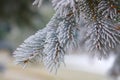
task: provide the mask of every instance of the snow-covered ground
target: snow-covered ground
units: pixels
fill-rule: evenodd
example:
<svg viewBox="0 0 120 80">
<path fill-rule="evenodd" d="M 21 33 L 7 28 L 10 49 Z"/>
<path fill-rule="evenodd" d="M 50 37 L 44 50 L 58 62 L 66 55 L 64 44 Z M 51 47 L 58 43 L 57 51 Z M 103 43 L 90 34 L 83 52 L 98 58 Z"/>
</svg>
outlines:
<svg viewBox="0 0 120 80">
<path fill-rule="evenodd" d="M 109 80 L 106 75 L 104 75 L 112 65 L 112 64 L 114 60 L 114 59 L 115 58 L 111 57 L 107 60 L 103 60 L 99 61 L 98 59 L 90 59 L 88 56 L 84 55 L 69 55 L 65 56 L 66 67 L 64 66 L 59 69 L 58 70 L 57 74 L 55 76 L 54 72 L 53 74 L 48 72 L 49 71 L 46 71 L 44 67 L 37 65 L 33 66 L 29 66 L 24 69 L 20 66 L 19 65 L 15 65 L 12 60 L 13 59 L 10 59 L 8 55 L 4 53 L 1 53 L 0 56 L 0 61 L 4 62 L 6 66 L 6 71 L 3 77 L 3 74 L 2 77 L 0 75 L 0 80 Z"/>
<path fill-rule="evenodd" d="M 114 57 L 112 56 L 107 59 L 104 59 L 100 60 L 93 58 L 92 60 L 89 56 L 85 55 L 68 55 L 65 57 L 66 67 L 67 67 L 71 69 L 80 70 L 84 71 L 89 72 L 100 74 L 105 75 L 103 74 L 107 74 L 107 73 L 111 67 L 114 61 Z"/>
</svg>

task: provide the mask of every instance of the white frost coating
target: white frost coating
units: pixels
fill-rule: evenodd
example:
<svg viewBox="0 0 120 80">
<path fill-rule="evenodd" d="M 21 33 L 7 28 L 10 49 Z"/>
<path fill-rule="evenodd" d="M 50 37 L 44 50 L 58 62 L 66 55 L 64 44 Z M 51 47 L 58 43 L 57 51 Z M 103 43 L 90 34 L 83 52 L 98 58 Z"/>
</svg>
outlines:
<svg viewBox="0 0 120 80">
<path fill-rule="evenodd" d="M 33 5 L 38 5 L 38 7 L 40 7 L 42 3 L 43 0 L 35 0 L 33 3 Z"/>
<path fill-rule="evenodd" d="M 86 43 L 87 47 L 89 50 L 90 51 L 92 51 L 93 55 L 95 55 L 99 56 L 100 59 L 102 56 L 107 57 L 108 57 L 108 56 L 110 52 L 113 48 L 117 48 L 116 47 L 120 42 L 120 34 L 118 30 L 117 32 L 113 26 L 115 26 L 109 22 L 101 21 L 97 21 L 99 22 L 93 22 L 90 24 L 89 24 L 88 28 L 89 26 L 89 32 L 88 30 L 87 36 L 89 36 L 89 38 Z M 97 53 L 99 54 L 96 54 Z"/>
<path fill-rule="evenodd" d="M 43 50 L 45 42 L 45 40 L 47 33 L 51 28 L 52 27 L 56 28 L 55 24 L 56 26 L 56 18 L 55 20 L 56 16 L 55 14 L 53 17 L 44 29 L 38 31 L 38 32 L 31 36 L 27 39 L 24 41 L 25 42 L 21 44 L 19 48 L 18 47 L 14 53 L 13 52 L 15 59 L 16 57 L 16 63 L 20 64 L 19 63 L 25 64 L 30 62 L 34 63 L 35 62 L 41 62 L 43 57 Z"/>
<path fill-rule="evenodd" d="M 107 19 L 109 17 L 111 19 L 115 19 L 117 16 L 118 15 L 117 10 L 113 4 L 109 5 L 110 3 L 104 0 L 103 0 L 99 3 L 98 7 L 98 11 L 99 13 L 102 12 L 102 15 L 106 17 Z M 114 2 L 115 4 L 115 1 L 113 0 Z"/>
<path fill-rule="evenodd" d="M 65 53 L 64 52 L 63 47 L 61 47 L 61 46 L 56 35 L 56 33 L 54 29 L 52 30 L 51 30 L 47 33 L 46 40 L 46 44 L 43 46 L 45 47 L 43 52 L 44 52 L 45 57 L 44 55 L 44 61 L 43 61 L 45 66 L 47 66 L 45 67 L 51 71 L 60 67 L 60 64 L 64 62 L 64 57 Z"/>
<path fill-rule="evenodd" d="M 74 23 L 75 18 L 73 16 L 71 19 L 67 20 L 67 19 L 59 24 L 60 25 L 57 30 L 58 36 L 59 41 L 60 41 L 61 46 L 65 48 L 65 50 L 75 50 L 73 49 L 78 48 L 79 44 L 79 36 L 80 36 L 79 32 L 78 25 L 76 25 L 75 21 Z"/>
<path fill-rule="evenodd" d="M 60 16 L 66 16 L 68 14 L 68 10 L 66 9 L 72 9 L 72 13 L 73 13 L 75 14 L 73 15 L 78 17 L 78 12 L 80 11 L 76 8 L 79 8 L 78 4 L 75 4 L 78 2 L 75 0 L 52 0 L 53 5 L 54 9 L 60 13 Z"/>
</svg>

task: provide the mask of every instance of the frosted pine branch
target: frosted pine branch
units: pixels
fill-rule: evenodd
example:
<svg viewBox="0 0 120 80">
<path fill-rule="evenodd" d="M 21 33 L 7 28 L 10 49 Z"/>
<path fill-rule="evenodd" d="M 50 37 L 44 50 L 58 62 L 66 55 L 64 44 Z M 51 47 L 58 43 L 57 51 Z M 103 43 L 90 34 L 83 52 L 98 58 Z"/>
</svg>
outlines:
<svg viewBox="0 0 120 80">
<path fill-rule="evenodd" d="M 78 4 L 79 6 L 78 1 L 74 0 L 52 0 L 53 5 L 54 9 L 60 13 L 60 16 L 67 16 L 68 14 L 70 9 L 73 11 L 69 12 L 74 15 L 75 16 L 79 16 L 79 9 L 77 8 L 79 8 Z M 69 9 L 69 10 L 68 11 L 68 9 Z"/>
<path fill-rule="evenodd" d="M 65 50 L 69 49 L 68 50 L 70 49 L 75 50 L 73 49 L 78 48 L 79 44 L 79 35 L 80 37 L 79 33 L 79 29 L 77 24 L 76 24 L 74 15 L 70 15 L 72 16 L 68 16 L 65 18 L 63 18 L 63 21 L 61 21 L 57 30 L 58 36 L 58 38 L 61 44 L 65 49 Z"/>
<path fill-rule="evenodd" d="M 69 52 L 70 50 L 79 49 L 79 47 L 84 47 L 86 50 L 86 47 L 89 51 L 90 49 L 91 55 L 96 55 L 100 58 L 104 57 L 108 57 L 109 54 L 111 50 L 115 50 L 118 44 L 119 46 L 120 44 L 120 27 L 116 27 L 116 24 L 118 24 L 120 20 L 120 13 L 119 0 L 51 0 L 55 11 L 55 14 L 46 26 L 46 27 L 41 30 L 40 30 L 35 34 L 30 37 L 26 40 L 24 42 L 14 53 L 14 57 L 16 58 L 16 62 L 19 63 L 25 64 L 31 62 L 38 62 L 42 61 L 44 63 L 45 67 L 51 70 L 55 69 L 56 71 L 60 66 L 60 64 L 64 62 L 64 58 L 65 54 Z M 41 0 L 35 0 L 34 5 L 41 5 Z"/>
<path fill-rule="evenodd" d="M 45 47 L 43 53 L 44 51 L 44 56 L 45 54 L 44 59 L 44 63 L 48 70 L 49 69 L 51 71 L 60 67 L 60 64 L 64 62 L 64 57 L 65 53 L 63 47 L 61 47 L 60 43 L 56 35 L 56 30 L 52 29 L 54 30 L 52 30 L 47 33 L 46 40 L 46 44 L 43 46 Z"/>
<path fill-rule="evenodd" d="M 120 32 L 116 30 L 113 24 L 111 24 L 112 22 L 107 21 L 103 20 L 103 21 L 100 20 L 96 22 L 90 22 L 92 23 L 88 25 L 89 29 L 88 33 L 87 33 L 89 37 L 89 38 L 86 45 L 87 45 L 87 48 L 95 54 L 92 55 L 96 55 L 101 58 L 102 57 L 108 57 L 110 50 L 112 50 L 112 49 L 117 47 L 117 46 L 120 42 Z"/>
<path fill-rule="evenodd" d="M 21 63 L 25 64 L 29 62 L 36 62 L 37 59 L 39 62 L 39 59 L 42 59 L 42 51 L 44 43 L 44 38 L 45 34 L 41 29 L 40 32 L 36 33 L 37 34 L 30 36 L 27 40 L 26 39 L 22 45 L 21 44 L 19 48 L 16 48 L 18 49 L 14 52 L 14 56 L 16 59 L 17 63 Z M 39 57 L 41 58 L 36 58 Z"/>
<path fill-rule="evenodd" d="M 40 7 L 42 3 L 43 0 L 35 0 L 33 3 L 33 5 L 38 5 L 38 7 Z"/>
<path fill-rule="evenodd" d="M 47 33 L 51 28 L 52 27 L 54 27 L 55 28 L 58 23 L 57 22 L 56 17 L 57 19 L 57 15 L 56 13 L 44 29 L 40 30 L 34 35 L 30 36 L 29 38 L 25 40 L 23 44 L 21 44 L 19 48 L 18 47 L 14 53 L 13 52 L 15 59 L 16 57 L 16 61 L 19 65 L 20 64 L 22 63 L 23 65 L 27 63 L 32 62 L 33 63 L 37 61 L 38 62 L 42 61 L 43 57 L 43 50 L 45 42 L 45 40 Z"/>
<path fill-rule="evenodd" d="M 106 1 L 108 0 L 104 1 L 106 0 L 101 0 L 101 1 L 98 6 L 98 10 L 99 8 L 98 12 L 102 14 L 102 16 L 110 19 L 114 19 L 112 20 L 116 19 L 116 18 L 118 14 L 117 9 L 117 5 L 118 3 L 117 2 L 113 0 L 110 0 Z"/>
</svg>

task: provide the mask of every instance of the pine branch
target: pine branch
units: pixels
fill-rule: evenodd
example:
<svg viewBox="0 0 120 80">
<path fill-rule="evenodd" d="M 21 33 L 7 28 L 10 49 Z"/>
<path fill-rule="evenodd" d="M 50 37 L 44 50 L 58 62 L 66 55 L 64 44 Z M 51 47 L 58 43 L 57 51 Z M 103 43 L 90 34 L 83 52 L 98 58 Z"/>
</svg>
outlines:
<svg viewBox="0 0 120 80">
<path fill-rule="evenodd" d="M 104 21 L 100 21 L 100 20 L 96 22 L 92 22 L 92 23 L 87 26 L 89 26 L 89 30 L 88 34 L 89 38 L 87 44 L 85 45 L 89 46 L 86 48 L 91 49 L 89 50 L 93 52 L 91 53 L 95 53 L 92 55 L 96 55 L 100 58 L 104 57 L 108 57 L 110 51 L 117 46 L 120 42 L 119 40 L 120 36 L 120 35 L 119 31 L 116 30 L 113 24 L 110 23 L 112 22 L 107 21 L 107 23 L 104 19 Z"/>
<path fill-rule="evenodd" d="M 74 15 L 70 15 L 72 16 L 68 16 L 65 18 L 63 18 L 63 21 L 61 21 L 57 30 L 57 34 L 59 35 L 57 35 L 61 45 L 66 49 L 64 50 L 70 50 L 70 49 L 74 50 L 72 49 L 78 48 L 79 44 L 79 40 L 78 42 L 79 38 L 79 32 L 78 25 L 76 24 Z"/>
<path fill-rule="evenodd" d="M 19 63 L 25 63 L 29 62 L 42 61 L 48 70 L 49 69 L 51 72 L 54 68 L 57 72 L 57 68 L 59 68 L 61 63 L 64 63 L 64 55 L 70 51 L 71 50 L 77 49 L 82 46 L 83 47 L 87 48 L 91 53 L 91 55 L 94 55 L 99 57 L 100 58 L 104 57 L 108 57 L 109 54 L 111 50 L 115 49 L 120 43 L 120 33 L 119 28 L 115 26 L 115 25 L 119 23 L 120 16 L 119 17 L 120 13 L 118 12 L 119 8 L 114 6 L 118 6 L 118 1 L 118 0 L 52 0 L 53 5 L 55 12 L 55 14 L 45 28 L 39 31 L 34 35 L 29 38 L 14 52 L 16 60 Z M 42 2 L 39 0 L 35 0 L 34 4 L 38 4 Z M 84 20 L 81 19 L 85 18 L 84 19 Z M 113 2 L 116 1 L 117 1 L 117 2 Z"/>
<path fill-rule="evenodd" d="M 112 0 L 108 0 L 104 1 L 106 0 L 101 0 L 101 1 L 98 6 L 98 10 L 99 8 L 98 12 L 100 16 L 100 13 L 103 18 L 105 17 L 106 18 L 112 19 L 112 20 L 116 19 L 116 18 L 119 13 L 117 11 L 117 5 L 118 3 L 116 1 Z"/>
<path fill-rule="evenodd" d="M 89 38 L 86 39 L 88 39 L 86 43 L 88 43 L 85 45 L 89 46 L 87 48 L 95 54 L 92 55 L 97 55 L 99 58 L 104 57 L 108 57 L 109 53 L 112 48 L 115 48 L 117 43 L 119 43 L 119 39 L 118 38 L 120 37 L 119 35 L 119 31 L 115 30 L 114 23 L 113 21 L 117 18 L 116 17 L 114 17 L 118 15 L 115 8 L 114 10 L 113 10 L 108 6 L 112 4 L 107 4 L 111 2 L 107 1 L 101 0 L 96 1 L 92 0 L 85 0 L 82 2 L 86 4 L 83 5 L 83 4 L 80 6 L 84 6 L 83 11 L 85 13 L 87 21 L 87 25 L 89 29 L 88 30 L 90 31 L 87 31 L 88 33 Z M 110 14 L 107 12 L 104 14 L 104 11 L 109 11 L 112 14 Z M 107 14 L 110 17 L 106 17 Z M 85 12 L 88 10 L 90 12 Z"/>
<path fill-rule="evenodd" d="M 33 3 L 33 5 L 38 5 L 38 7 L 40 7 L 42 3 L 43 0 L 35 0 Z"/>
<path fill-rule="evenodd" d="M 61 66 L 59 65 L 63 62 L 64 64 L 64 57 L 65 53 L 63 47 L 61 47 L 60 43 L 56 35 L 56 31 L 55 33 L 56 30 L 52 29 L 54 30 L 52 30 L 48 32 L 46 38 L 46 42 L 45 40 L 46 44 L 43 46 L 45 47 L 43 53 L 44 51 L 44 56 L 45 54 L 44 59 L 44 63 L 47 69 L 49 69 L 51 72 L 54 68 L 57 72 L 57 69 Z"/>
<path fill-rule="evenodd" d="M 78 1 L 74 0 L 52 0 L 53 6 L 55 10 L 55 11 L 59 13 L 61 17 L 67 17 L 68 13 L 70 14 L 68 15 L 74 14 L 72 15 L 76 16 L 76 19 L 79 18 L 79 13 L 80 13 Z M 71 10 L 71 12 L 68 11 Z"/>
<path fill-rule="evenodd" d="M 34 62 L 32 63 L 37 62 L 38 62 L 42 61 L 43 57 L 43 49 L 45 44 L 45 40 L 47 33 L 51 28 L 51 27 L 55 27 L 53 28 L 57 27 L 55 26 L 57 23 L 56 19 L 57 15 L 56 13 L 47 25 L 46 28 L 43 29 L 38 31 L 37 33 L 31 36 L 27 39 L 26 39 L 22 45 L 21 44 L 19 48 L 17 48 L 17 49 L 14 53 L 13 52 L 14 56 L 16 59 L 17 64 L 23 64 L 23 65 L 29 62 Z"/>
</svg>

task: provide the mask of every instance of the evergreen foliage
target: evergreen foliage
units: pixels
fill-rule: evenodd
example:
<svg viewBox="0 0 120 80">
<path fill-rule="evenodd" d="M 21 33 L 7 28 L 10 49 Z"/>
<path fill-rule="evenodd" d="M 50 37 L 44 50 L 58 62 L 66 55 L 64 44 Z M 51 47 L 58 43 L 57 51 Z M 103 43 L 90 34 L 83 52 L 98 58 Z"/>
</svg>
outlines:
<svg viewBox="0 0 120 80">
<path fill-rule="evenodd" d="M 41 30 L 40 30 L 35 34 L 31 36 L 26 40 L 24 42 L 14 53 L 14 57 L 16 58 L 16 62 L 22 64 L 20 63 L 26 64 L 26 63 L 39 61 L 43 62 L 46 67 L 51 70 L 59 68 L 60 64 L 65 62 L 64 61 L 64 55 L 69 52 L 69 50 L 79 49 L 79 47 L 84 47 L 80 45 L 84 45 L 85 49 L 90 51 L 91 55 L 94 55 L 99 57 L 100 58 L 109 56 L 110 51 L 117 47 L 120 43 L 120 26 L 115 26 L 119 24 L 120 16 L 120 4 L 119 0 L 52 0 L 53 8 L 54 6 L 55 13 L 54 15 L 46 26 L 46 27 Z M 40 6 L 42 1 L 40 0 L 35 0 L 34 5 L 38 4 Z M 84 43 L 80 44 L 82 40 Z M 85 23 L 84 24 L 84 25 L 81 24 Z"/>
</svg>

